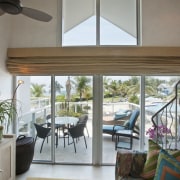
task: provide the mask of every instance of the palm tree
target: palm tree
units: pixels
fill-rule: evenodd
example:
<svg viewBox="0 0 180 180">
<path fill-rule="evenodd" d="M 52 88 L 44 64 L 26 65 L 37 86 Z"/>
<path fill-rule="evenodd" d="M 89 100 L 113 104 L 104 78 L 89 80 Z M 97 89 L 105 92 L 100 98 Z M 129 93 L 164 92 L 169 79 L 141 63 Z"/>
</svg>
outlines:
<svg viewBox="0 0 180 180">
<path fill-rule="evenodd" d="M 57 92 L 61 93 L 61 88 L 63 88 L 63 86 L 57 81 L 55 81 L 55 92 Z"/>
<path fill-rule="evenodd" d="M 31 83 L 31 95 L 34 97 L 42 97 L 44 95 L 45 91 L 44 87 L 46 86 L 43 84 L 39 85 L 41 84 L 33 83 Z"/>
<path fill-rule="evenodd" d="M 88 105 L 88 101 L 91 97 L 92 99 L 92 87 L 89 86 L 84 93 L 84 97 L 86 100 Z"/>
<path fill-rule="evenodd" d="M 119 82 L 115 80 L 112 80 L 109 86 L 109 89 L 112 95 L 112 103 L 114 101 L 114 97 L 119 93 L 119 89 L 120 85 L 119 87 Z"/>
<path fill-rule="evenodd" d="M 119 84 L 119 90 L 121 98 L 122 97 L 126 97 L 127 95 L 127 91 L 128 93 L 129 88 L 126 84 L 122 83 Z"/>
<path fill-rule="evenodd" d="M 109 94 L 110 83 L 112 80 L 112 79 L 107 77 L 106 75 L 103 79 L 104 93 L 104 98 L 106 94 Z"/>
<path fill-rule="evenodd" d="M 75 88 L 78 94 L 79 94 L 80 100 L 81 102 L 83 95 L 84 95 L 87 90 L 88 92 L 89 86 L 89 82 L 90 84 L 91 79 L 85 76 L 76 76 L 75 78 L 74 76 L 75 82 L 74 81 L 72 82 L 75 86 Z"/>
</svg>

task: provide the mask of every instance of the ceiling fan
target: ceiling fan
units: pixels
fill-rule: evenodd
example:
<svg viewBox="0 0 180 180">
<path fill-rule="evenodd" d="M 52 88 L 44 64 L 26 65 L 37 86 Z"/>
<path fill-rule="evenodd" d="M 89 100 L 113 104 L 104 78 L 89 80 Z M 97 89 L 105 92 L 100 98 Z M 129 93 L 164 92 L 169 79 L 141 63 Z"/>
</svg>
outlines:
<svg viewBox="0 0 180 180">
<path fill-rule="evenodd" d="M 51 20 L 52 18 L 52 16 L 51 16 L 46 13 L 39 10 L 33 9 L 34 8 L 23 7 L 20 1 L 21 0 L 0 0 L 0 16 L 4 14 L 5 13 L 11 14 L 14 15 L 22 14 L 30 18 L 41 21 L 47 22 Z"/>
</svg>

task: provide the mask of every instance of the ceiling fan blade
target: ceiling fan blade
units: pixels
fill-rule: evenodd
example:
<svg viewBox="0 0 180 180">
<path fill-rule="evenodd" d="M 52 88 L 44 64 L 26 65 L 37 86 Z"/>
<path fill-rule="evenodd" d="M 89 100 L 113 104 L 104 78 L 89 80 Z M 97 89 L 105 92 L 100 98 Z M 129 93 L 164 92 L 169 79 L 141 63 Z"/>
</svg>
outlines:
<svg viewBox="0 0 180 180">
<path fill-rule="evenodd" d="M 4 14 L 4 12 L 0 7 L 0 16 Z"/>
<path fill-rule="evenodd" d="M 36 20 L 47 22 L 49 22 L 52 18 L 53 17 L 48 14 L 38 10 L 30 8 L 24 7 L 23 6 L 22 11 L 21 13 L 26 16 L 32 18 Z"/>
</svg>

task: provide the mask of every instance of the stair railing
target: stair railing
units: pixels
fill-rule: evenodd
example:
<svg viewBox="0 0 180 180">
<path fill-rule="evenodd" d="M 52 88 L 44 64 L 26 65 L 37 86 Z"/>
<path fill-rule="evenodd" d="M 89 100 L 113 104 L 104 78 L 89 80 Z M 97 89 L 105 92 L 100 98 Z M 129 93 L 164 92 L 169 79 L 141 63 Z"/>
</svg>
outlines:
<svg viewBox="0 0 180 180">
<path fill-rule="evenodd" d="M 178 114 L 179 101 L 177 100 L 179 99 L 178 94 L 178 86 L 180 83 L 180 81 L 178 81 L 175 86 L 175 96 L 166 104 L 153 115 L 151 119 L 156 131 L 156 142 L 162 145 L 162 148 L 169 149 L 178 149 L 177 144 L 179 140 L 178 128 L 179 129 L 180 129 L 179 118 L 180 118 L 180 114 Z M 163 136 L 160 135 L 164 134 L 163 135 Z"/>
</svg>

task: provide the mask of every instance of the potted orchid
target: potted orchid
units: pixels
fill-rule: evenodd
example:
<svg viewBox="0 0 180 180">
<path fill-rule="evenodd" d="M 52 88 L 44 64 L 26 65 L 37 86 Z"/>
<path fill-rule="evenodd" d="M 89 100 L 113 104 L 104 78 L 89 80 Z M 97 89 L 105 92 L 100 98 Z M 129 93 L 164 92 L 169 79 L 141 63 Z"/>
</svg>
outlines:
<svg viewBox="0 0 180 180">
<path fill-rule="evenodd" d="M 149 138 L 155 141 L 160 144 L 163 144 L 164 137 L 168 134 L 171 134 L 171 130 L 164 125 L 154 126 L 154 125 L 146 131 L 146 135 L 149 135 Z M 167 144 L 167 141 L 166 142 Z"/>
</svg>

